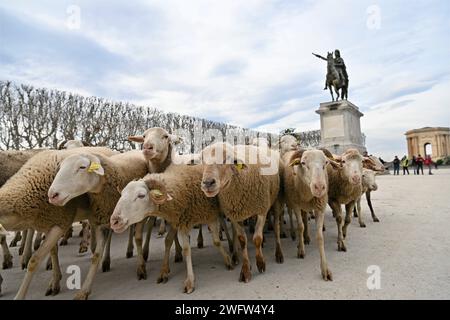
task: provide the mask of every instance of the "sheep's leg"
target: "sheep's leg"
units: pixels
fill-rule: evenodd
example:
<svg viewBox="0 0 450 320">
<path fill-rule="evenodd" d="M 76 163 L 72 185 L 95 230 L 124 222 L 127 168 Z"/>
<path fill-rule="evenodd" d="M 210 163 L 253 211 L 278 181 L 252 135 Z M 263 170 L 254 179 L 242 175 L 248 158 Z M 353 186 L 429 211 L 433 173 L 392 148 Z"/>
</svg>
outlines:
<svg viewBox="0 0 450 320">
<path fill-rule="evenodd" d="M 238 244 L 239 242 L 238 237 L 238 233 L 234 224 L 232 222 L 232 230 L 233 242 L 232 261 L 234 265 L 238 265 L 239 263 L 239 253 Z"/>
<path fill-rule="evenodd" d="M 297 258 L 302 258 L 302 260 L 305 256 L 304 237 L 304 225 L 302 217 L 301 210 L 298 208 L 294 208 L 295 215 L 296 215 L 298 231 L 298 249 Z"/>
<path fill-rule="evenodd" d="M 22 239 L 21 244 L 19 250 L 19 252 L 18 252 L 20 256 L 22 256 L 25 249 L 26 242 L 28 231 L 28 229 L 22 231 Z"/>
<path fill-rule="evenodd" d="M 289 215 L 290 225 L 290 234 L 293 241 L 295 241 L 296 237 L 296 233 L 294 225 L 294 221 L 293 214 L 294 216 L 293 210 L 287 207 L 288 215 Z"/>
<path fill-rule="evenodd" d="M 280 218 L 279 220 L 280 212 L 284 212 L 281 210 L 281 206 L 277 201 L 274 205 L 275 225 L 274 227 L 276 244 L 275 258 L 277 263 L 283 263 L 284 259 L 281 247 L 280 230 L 280 225 L 282 222 Z"/>
<path fill-rule="evenodd" d="M 99 226 L 95 226 L 94 228 L 96 235 L 97 242 L 95 251 L 92 257 L 91 264 L 88 273 L 80 291 L 75 295 L 74 300 L 86 300 L 91 292 L 92 284 L 98 269 L 100 262 L 105 246 L 106 240 L 106 236 L 105 232 L 110 230 L 103 230 L 103 227 Z"/>
<path fill-rule="evenodd" d="M 347 234 L 347 230 L 348 226 L 351 222 L 352 213 L 355 206 L 355 201 L 351 201 L 351 202 L 345 205 L 346 213 L 345 218 L 344 225 L 342 229 L 343 234 L 343 238 L 345 239 Z"/>
<path fill-rule="evenodd" d="M 174 240 L 175 244 L 175 255 L 174 262 L 176 263 L 181 262 L 183 261 L 182 248 L 179 241 L 178 236 L 176 235 Z"/>
<path fill-rule="evenodd" d="M 157 279 L 157 283 L 166 283 L 168 280 L 169 272 L 170 274 L 169 260 L 171 248 L 175 238 L 177 235 L 177 229 L 176 229 L 169 225 L 169 231 L 166 236 L 165 241 L 165 252 L 163 262 L 163 264 L 160 271 L 160 274 Z"/>
<path fill-rule="evenodd" d="M 310 242 L 309 230 L 308 225 L 308 219 L 309 213 L 303 210 L 301 210 L 301 213 L 304 227 L 303 236 L 304 240 L 304 244 L 309 244 Z"/>
<path fill-rule="evenodd" d="M 108 228 L 105 232 L 107 232 L 106 237 L 106 241 L 103 258 L 102 265 L 102 270 L 103 272 L 107 272 L 110 271 L 110 265 L 111 261 L 110 254 L 110 250 L 112 235 L 112 230 Z"/>
<path fill-rule="evenodd" d="M 44 241 L 36 252 L 31 257 L 28 264 L 26 273 L 18 292 L 15 297 L 15 300 L 21 300 L 25 298 L 27 292 L 33 276 L 43 258 L 47 256 L 53 247 L 54 248 L 56 246 L 58 241 L 64 233 L 64 230 L 57 226 L 53 226 L 46 235 L 46 236 Z"/>
<path fill-rule="evenodd" d="M 13 258 L 8 247 L 5 234 L 4 236 L 0 236 L 0 240 L 1 246 L 3 250 L 3 269 L 5 269 L 12 268 L 13 264 Z"/>
<path fill-rule="evenodd" d="M 224 260 L 225 265 L 228 270 L 232 270 L 233 269 L 233 265 L 231 261 L 231 259 L 229 255 L 225 250 L 221 243 L 219 236 L 220 223 L 221 222 L 217 221 L 216 222 L 209 224 L 208 225 L 212 233 L 213 240 L 214 246 L 218 249 L 222 256 Z"/>
<path fill-rule="evenodd" d="M 338 247 L 338 251 L 346 251 L 346 247 L 343 239 L 342 230 L 343 223 L 341 206 L 339 203 L 333 202 L 329 204 L 335 214 L 335 218 L 338 230 L 338 237 L 337 241 Z"/>
<path fill-rule="evenodd" d="M 322 211 L 315 211 L 316 231 L 316 235 L 320 256 L 320 263 L 322 278 L 326 281 L 330 280 L 331 282 L 332 280 L 332 274 L 328 266 L 324 248 L 323 228 L 324 216 L 324 212 Z"/>
<path fill-rule="evenodd" d="M 365 228 L 366 226 L 364 222 L 362 217 L 361 204 L 361 197 L 359 197 L 357 201 L 353 211 L 356 212 L 357 216 L 358 216 L 358 220 L 360 227 Z"/>
<path fill-rule="evenodd" d="M 182 250 L 184 258 L 186 262 L 187 274 L 186 280 L 184 282 L 184 293 L 188 293 L 188 294 L 193 292 L 195 288 L 195 280 L 192 263 L 191 251 L 189 239 L 189 232 L 185 230 L 179 231 L 181 230 L 178 230 L 178 234 L 179 234 L 181 238 L 182 246 L 183 250 Z"/>
<path fill-rule="evenodd" d="M 279 217 L 278 218 L 280 221 L 280 237 L 283 238 L 287 238 L 287 235 L 285 231 L 285 225 L 284 227 L 285 222 L 284 217 L 284 213 L 283 211 L 278 214 Z M 276 215 L 274 211 L 274 216 Z"/>
<path fill-rule="evenodd" d="M 79 252 L 80 254 L 84 253 L 88 251 L 89 241 L 90 236 L 89 223 L 88 221 L 82 221 L 82 229 L 80 232 L 80 233 L 82 236 L 82 240 L 80 243 Z"/>
<path fill-rule="evenodd" d="M 240 224 L 235 222 L 232 223 L 235 227 L 237 235 L 241 248 L 243 262 L 240 275 L 239 281 L 248 282 L 250 281 L 252 275 L 251 274 L 251 265 L 249 259 L 247 245 L 248 242 L 244 227 Z"/>
<path fill-rule="evenodd" d="M 37 232 L 36 235 L 33 246 L 34 251 L 36 251 L 39 247 L 42 241 L 42 237 L 43 233 L 41 232 Z"/>
<path fill-rule="evenodd" d="M 143 250 L 143 257 L 145 261 L 148 261 L 149 252 L 149 248 L 151 239 L 152 230 L 154 226 L 156 219 L 156 217 L 149 217 L 149 218 L 147 221 L 147 231 L 144 245 Z"/>
<path fill-rule="evenodd" d="M 21 231 L 16 231 L 15 234 L 14 238 L 11 240 L 13 241 L 11 241 L 9 246 L 12 247 L 16 247 L 18 242 L 22 239 Z"/>
<path fill-rule="evenodd" d="M 203 238 L 203 234 L 202 229 L 203 231 L 202 224 L 200 224 L 199 227 L 199 231 L 197 239 L 197 248 L 201 249 L 202 248 L 204 247 Z"/>
<path fill-rule="evenodd" d="M 90 226 L 90 230 L 91 240 L 90 247 L 92 254 L 94 254 L 97 244 L 95 228 L 92 228 L 92 226 Z"/>
<path fill-rule="evenodd" d="M 137 252 L 137 279 L 139 280 L 143 279 L 147 279 L 146 267 L 145 262 L 143 255 L 142 245 L 143 229 L 145 224 L 145 220 L 136 224 L 134 238 L 136 246 Z"/>
<path fill-rule="evenodd" d="M 163 236 L 166 232 L 166 223 L 165 219 L 160 219 L 160 224 L 159 228 L 158 233 L 159 236 Z"/>
<path fill-rule="evenodd" d="M 28 229 L 25 243 L 25 247 L 21 258 L 21 262 L 22 270 L 26 269 L 27 266 L 32 254 L 32 250 L 34 233 L 35 233 L 34 229 Z"/>
<path fill-rule="evenodd" d="M 133 257 L 134 246 L 133 241 L 136 226 L 134 224 L 130 226 L 129 231 L 128 244 L 126 254 L 126 258 L 130 258 Z"/>
<path fill-rule="evenodd" d="M 73 229 L 72 225 L 66 232 L 60 242 L 60 246 L 64 246 L 68 245 L 68 240 L 71 236 L 72 238 Z"/>
<path fill-rule="evenodd" d="M 371 199 L 371 193 L 372 192 L 368 191 L 366 193 L 366 199 L 371 212 L 371 215 L 374 222 L 379 222 L 379 218 L 375 215 L 374 210 L 372 206 Z"/>
<path fill-rule="evenodd" d="M 51 250 L 50 254 L 51 258 L 53 274 L 52 278 L 45 294 L 47 296 L 51 295 L 53 296 L 57 295 L 60 291 L 60 282 L 62 278 L 62 275 L 59 262 L 58 253 L 58 245 L 55 245 Z"/>
<path fill-rule="evenodd" d="M 218 219 L 219 219 L 220 224 L 221 228 L 225 233 L 225 235 L 227 239 L 230 253 L 232 253 L 234 249 L 233 240 L 230 236 L 228 228 L 226 223 L 225 218 L 223 214 L 220 214 Z"/>
</svg>

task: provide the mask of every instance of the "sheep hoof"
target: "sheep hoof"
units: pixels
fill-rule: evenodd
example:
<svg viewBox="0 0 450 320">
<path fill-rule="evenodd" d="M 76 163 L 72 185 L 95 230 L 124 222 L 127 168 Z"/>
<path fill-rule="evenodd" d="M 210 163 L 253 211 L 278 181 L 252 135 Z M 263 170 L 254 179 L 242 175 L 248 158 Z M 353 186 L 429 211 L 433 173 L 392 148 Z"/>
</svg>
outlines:
<svg viewBox="0 0 450 320">
<path fill-rule="evenodd" d="M 80 245 L 79 250 L 79 254 L 82 254 L 87 252 L 88 251 L 88 247 L 85 245 Z"/>
<path fill-rule="evenodd" d="M 143 265 L 139 265 L 137 269 L 137 279 L 140 280 L 146 280 L 147 278 L 147 274 L 145 264 L 141 264 Z"/>
<path fill-rule="evenodd" d="M 3 269 L 8 269 L 13 267 L 13 259 L 12 255 L 8 254 L 4 256 L 3 267 L 2 265 Z"/>
<path fill-rule="evenodd" d="M 248 266 L 246 268 L 243 264 L 243 266 L 241 270 L 239 281 L 242 282 L 248 283 L 251 279 L 251 274 L 250 270 Z"/>
<path fill-rule="evenodd" d="M 84 291 L 81 291 L 79 292 L 75 295 L 74 300 L 88 300 L 89 293 Z"/>
<path fill-rule="evenodd" d="M 102 272 L 106 272 L 110 271 L 110 259 L 108 258 L 106 259 L 104 259 L 102 263 Z"/>
<path fill-rule="evenodd" d="M 169 278 L 169 272 L 162 271 L 158 277 L 157 279 L 157 283 L 167 283 L 167 282 Z"/>
<path fill-rule="evenodd" d="M 238 254 L 235 252 L 233 253 L 231 258 L 233 266 L 234 265 L 238 265 L 239 263 L 239 261 Z"/>
<path fill-rule="evenodd" d="M 342 241 L 338 243 L 338 251 L 346 252 L 347 251 L 345 245 L 343 241 Z"/>
<path fill-rule="evenodd" d="M 291 232 L 291 238 L 294 242 L 296 239 L 296 235 L 295 231 L 293 232 Z"/>
<path fill-rule="evenodd" d="M 133 256 L 133 251 L 128 251 L 127 250 L 126 255 L 127 260 L 128 258 L 132 258 Z"/>
<path fill-rule="evenodd" d="M 376 217 L 374 217 L 373 220 L 375 222 L 380 222 L 380 220 Z"/>
<path fill-rule="evenodd" d="M 297 258 L 302 259 L 304 259 L 305 255 L 305 252 L 303 251 L 299 251 L 297 255 Z"/>
<path fill-rule="evenodd" d="M 327 269 L 322 271 L 322 276 L 323 280 L 328 281 L 333 281 L 332 275 L 331 271 L 327 268 Z"/>
<path fill-rule="evenodd" d="M 68 245 L 68 240 L 66 239 L 62 239 L 60 242 L 59 246 L 60 244 L 60 246 L 64 246 Z"/>
<path fill-rule="evenodd" d="M 46 291 L 45 296 L 53 296 L 57 295 L 60 291 L 60 288 L 59 281 L 55 283 L 52 281 Z"/>
<path fill-rule="evenodd" d="M 304 239 L 304 244 L 308 244 L 306 245 L 310 244 L 310 237 L 309 236 L 305 236 Z"/>
<path fill-rule="evenodd" d="M 266 269 L 266 265 L 264 260 L 263 258 L 259 258 L 258 260 L 258 257 L 256 262 L 258 270 L 260 273 L 264 273 Z"/>
<path fill-rule="evenodd" d="M 366 227 L 365 223 L 360 223 L 360 227 L 362 228 L 366 228 Z"/>
<path fill-rule="evenodd" d="M 282 253 L 280 252 L 276 252 L 276 262 L 280 264 L 284 262 L 284 258 Z"/>
<path fill-rule="evenodd" d="M 197 248 L 202 249 L 200 248 L 204 248 L 204 246 L 203 241 L 198 241 L 197 244 Z"/>
<path fill-rule="evenodd" d="M 193 292 L 195 288 L 193 282 L 194 281 L 189 280 L 185 280 L 184 291 L 184 293 L 189 294 Z"/>
<path fill-rule="evenodd" d="M 183 257 L 181 253 L 176 253 L 175 256 L 174 262 L 177 263 L 181 262 L 183 261 Z"/>
</svg>

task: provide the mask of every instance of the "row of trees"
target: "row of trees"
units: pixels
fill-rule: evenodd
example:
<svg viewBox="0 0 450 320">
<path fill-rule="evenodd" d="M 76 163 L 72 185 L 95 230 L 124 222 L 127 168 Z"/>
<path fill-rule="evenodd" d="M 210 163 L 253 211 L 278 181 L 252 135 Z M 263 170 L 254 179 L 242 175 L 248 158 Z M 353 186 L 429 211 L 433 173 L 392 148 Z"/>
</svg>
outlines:
<svg viewBox="0 0 450 320">
<path fill-rule="evenodd" d="M 102 98 L 94 97 L 86 97 L 56 90 L 40 89 L 25 85 L 16 85 L 7 81 L 0 81 L 0 149 L 56 148 L 61 141 L 75 139 L 80 139 L 92 145 L 108 146 L 114 149 L 119 150 L 134 148 L 134 144 L 127 141 L 129 135 L 141 134 L 146 128 L 158 126 L 165 128 L 169 131 L 187 133 L 188 138 L 183 145 L 181 152 L 197 152 L 213 139 L 199 139 L 203 134 L 213 129 L 221 136 L 229 138 L 230 134 L 242 142 L 249 143 L 255 137 L 265 137 L 274 142 L 277 136 L 213 121 L 171 113 L 166 113 L 154 108 L 137 106 L 127 103 L 110 101 Z M 317 146 L 320 142 L 320 130 L 300 133 L 296 133 L 303 145 L 308 146 Z"/>
</svg>

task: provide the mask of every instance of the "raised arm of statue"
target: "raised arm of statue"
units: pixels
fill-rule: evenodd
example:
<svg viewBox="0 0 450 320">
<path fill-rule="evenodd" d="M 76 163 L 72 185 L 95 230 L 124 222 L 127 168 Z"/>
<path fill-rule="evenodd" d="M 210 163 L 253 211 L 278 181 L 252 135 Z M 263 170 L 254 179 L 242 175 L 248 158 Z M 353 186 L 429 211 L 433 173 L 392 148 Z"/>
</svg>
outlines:
<svg viewBox="0 0 450 320">
<path fill-rule="evenodd" d="M 327 59 L 317 54 L 313 53 L 312 52 L 313 55 L 323 60 L 327 61 Z"/>
</svg>

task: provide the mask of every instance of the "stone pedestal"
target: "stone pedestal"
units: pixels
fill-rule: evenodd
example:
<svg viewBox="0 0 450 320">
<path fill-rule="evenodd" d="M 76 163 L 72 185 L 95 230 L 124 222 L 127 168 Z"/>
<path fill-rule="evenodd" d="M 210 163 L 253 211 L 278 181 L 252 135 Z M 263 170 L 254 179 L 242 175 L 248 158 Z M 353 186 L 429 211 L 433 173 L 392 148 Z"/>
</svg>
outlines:
<svg viewBox="0 0 450 320">
<path fill-rule="evenodd" d="M 364 115 L 359 110 L 359 108 L 349 101 L 345 100 L 340 101 L 321 103 L 319 109 L 315 111 L 320 115 L 321 123 L 321 146 L 336 154 L 340 154 L 350 148 L 356 148 L 362 153 L 366 151 L 364 144 L 364 140 L 361 132 L 360 119 Z"/>
</svg>

